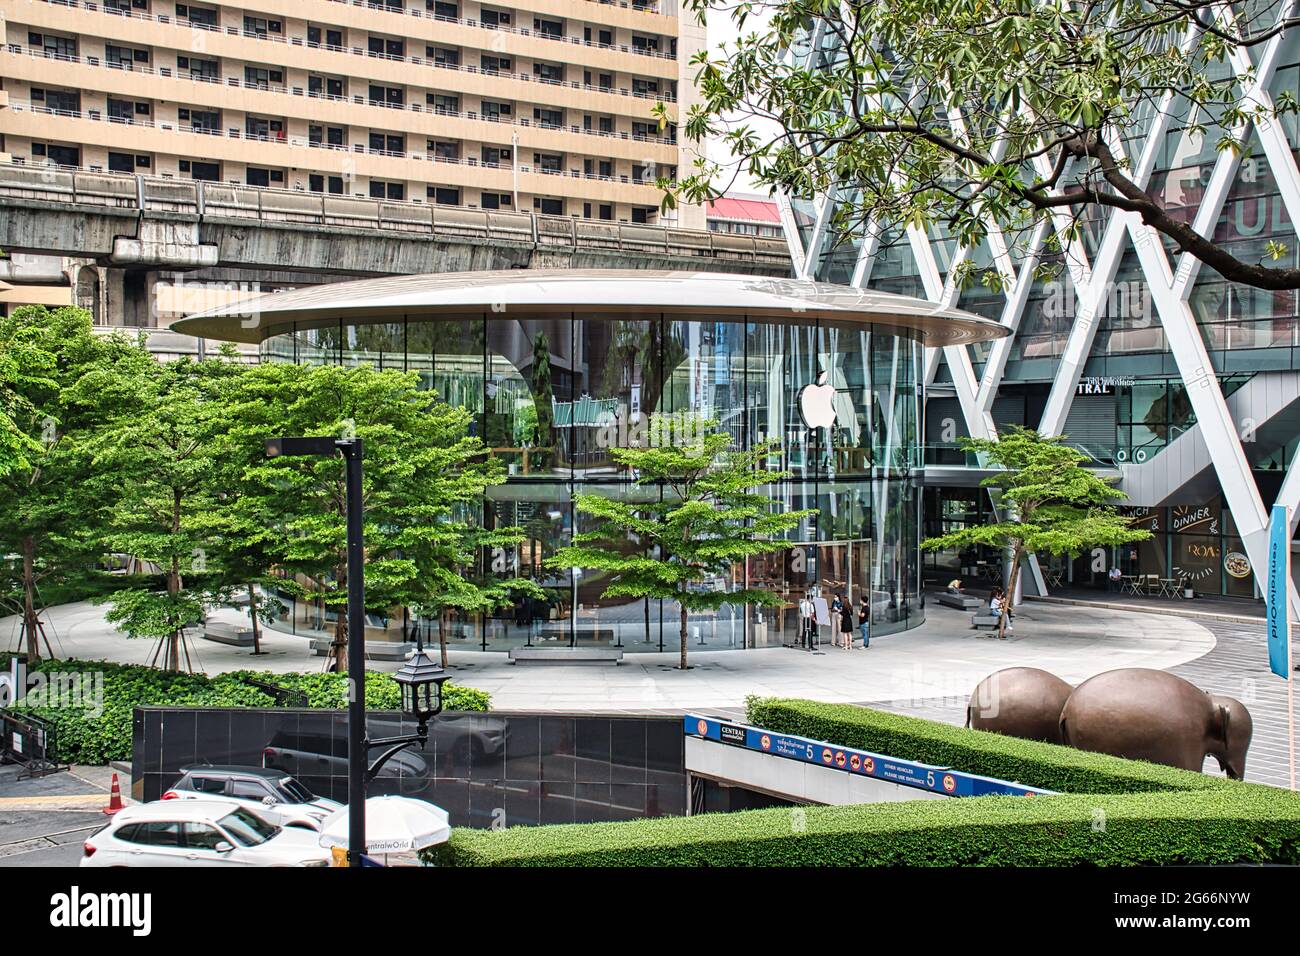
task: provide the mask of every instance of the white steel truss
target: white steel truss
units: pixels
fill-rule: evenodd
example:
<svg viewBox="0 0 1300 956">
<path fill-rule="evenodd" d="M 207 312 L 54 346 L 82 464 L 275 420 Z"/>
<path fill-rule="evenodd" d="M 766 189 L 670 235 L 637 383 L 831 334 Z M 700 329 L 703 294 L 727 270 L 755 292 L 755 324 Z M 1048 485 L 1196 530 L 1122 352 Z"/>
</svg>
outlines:
<svg viewBox="0 0 1300 956">
<path fill-rule="evenodd" d="M 1069 213 L 1063 210 L 1051 221 L 1064 253 L 1064 279 L 1073 285 L 1075 313 L 1038 429 L 1045 434 L 1062 434 L 1082 369 L 1089 358 L 1122 258 L 1134 252 L 1170 351 L 1185 387 L 1225 499 L 1253 567 L 1261 574 L 1267 565 L 1268 510 L 1252 476 L 1237 424 L 1233 422 L 1190 303 L 1201 262 L 1185 252 L 1172 266 L 1160 236 L 1129 212 L 1110 211 L 1091 262 L 1081 240 L 1071 236 Z M 1034 276 L 1049 228 L 1041 223 L 1028 239 L 1017 270 L 998 225 L 989 222 L 987 244 L 995 268 L 1002 274 L 1004 302 L 1000 321 L 1012 334 L 992 344 L 978 378 L 968 345 L 926 350 L 923 383 L 931 385 L 942 361 L 949 370 L 970 436 L 997 437 L 991 413 L 1035 282 Z M 1281 122 L 1264 120 L 1242 123 L 1233 133 L 1239 143 L 1246 144 L 1252 133 L 1257 137 L 1292 224 L 1300 224 L 1300 172 Z M 798 278 L 815 278 L 825 253 L 825 237 L 832 224 L 834 192 L 817 202 L 809 243 L 804 247 L 790 200 L 778 196 Z M 1255 59 L 1240 49 L 1229 60 L 1243 99 L 1267 109 L 1272 105 L 1269 91 L 1287 34 L 1279 33 L 1260 48 Z M 952 306 L 961 294 L 952 281 L 957 265 L 971 250 L 957 248 L 945 278 L 938 265 L 931 237 L 915 226 L 908 226 L 906 237 L 926 299 Z M 1203 236 L 1211 233 L 1222 214 L 1241 163 L 1241 153 L 1230 149 L 1218 153 L 1192 224 Z M 1144 188 L 1152 177 L 1174 115 L 1172 92 L 1166 92 L 1153 114 L 1132 167 L 1131 177 Z M 868 286 L 881 241 L 878 226 L 872 222 L 861 242 L 851 280 L 856 287 Z M 1300 522 L 1300 456 L 1290 463 L 1276 501 L 1291 507 L 1293 527 Z M 1289 16 L 1298 0 L 1278 3 L 1278 20 Z M 964 135 L 964 120 L 959 114 L 949 118 L 955 136 Z M 1041 594 L 1047 591 L 1036 561 L 1031 572 Z M 1184 49 L 1194 43 L 1200 30 L 1193 26 L 1183 38 Z M 1291 606 L 1300 613 L 1300 598 L 1293 584 L 1290 591 Z M 1118 158 L 1126 156 L 1122 143 L 1110 143 Z M 1047 157 L 1036 160 L 1046 173 Z"/>
</svg>

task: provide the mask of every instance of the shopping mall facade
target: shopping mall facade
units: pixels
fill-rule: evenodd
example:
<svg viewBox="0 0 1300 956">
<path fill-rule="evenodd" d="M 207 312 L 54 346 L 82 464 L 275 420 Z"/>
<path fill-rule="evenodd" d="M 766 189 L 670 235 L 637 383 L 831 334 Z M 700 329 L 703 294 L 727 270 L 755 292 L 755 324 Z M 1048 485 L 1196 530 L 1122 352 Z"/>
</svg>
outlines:
<svg viewBox="0 0 1300 956">
<path fill-rule="evenodd" d="M 988 520 L 991 502 L 977 485 L 984 473 L 957 448 L 961 436 L 991 436 L 1012 423 L 1066 436 L 1127 494 L 1126 510 L 1153 538 L 1133 546 L 1084 554 L 1076 559 L 1035 562 L 1024 580 L 1030 590 L 1105 586 L 1105 574 L 1113 565 L 1158 591 L 1258 598 L 1266 560 L 1265 527 L 1274 502 L 1291 506 L 1293 533 L 1300 499 L 1300 304 L 1295 290 L 1267 291 L 1230 283 L 1145 227 L 1137 217 L 1111 211 L 1085 223 L 1081 238 L 1062 237 L 1070 258 L 1051 280 L 1036 279 L 1031 265 L 1048 260 L 1041 234 L 1021 249 L 992 227 L 989 242 L 968 251 L 916 227 L 872 240 L 833 234 L 835 200 L 823 198 L 784 204 L 786 230 L 798 276 L 909 295 L 979 313 L 1009 329 L 1010 337 L 927 353 L 921 380 L 925 388 L 922 535 L 932 535 Z M 1286 245 L 1285 266 L 1300 262 L 1300 172 L 1297 167 L 1300 125 L 1294 112 L 1249 128 L 1244 152 L 1217 149 L 1216 136 L 1189 125 L 1185 109 L 1135 118 L 1125 144 L 1149 190 L 1244 262 L 1270 261 L 1269 242 Z M 1224 64 L 1263 103 L 1300 90 L 1300 34 L 1292 29 Z M 995 577 L 999 571 L 995 555 L 927 553 L 923 574 L 930 579 Z M 1004 276 L 1001 289 L 949 281 L 963 258 Z M 816 35 L 804 55 L 834 58 L 831 44 Z"/>
<path fill-rule="evenodd" d="M 487 618 L 454 615 L 442 622 L 454 648 L 501 651 L 520 646 L 618 646 L 629 652 L 675 648 L 680 621 L 675 602 L 605 598 L 606 577 L 549 569 L 545 560 L 585 527 L 572 502 L 576 491 L 628 498 L 666 493 L 666 488 L 639 486 L 610 450 L 649 442 L 649 416 L 715 420 L 745 449 L 774 438 L 778 449 L 769 466 L 788 475 L 767 489 L 774 509 L 818 509 L 781 551 L 738 564 L 709 588 L 762 587 L 783 602 L 774 612 L 740 605 L 691 616 L 692 646 L 710 650 L 770 646 L 795 641 L 797 600 L 811 587 L 856 601 L 869 594 L 876 634 L 906 630 L 925 620 L 920 558 L 921 379 L 927 349 L 993 340 L 1006 334 L 995 321 L 921 300 L 804 281 L 711 273 L 515 270 L 366 280 L 280 292 L 182 320 L 175 329 L 207 338 L 258 343 L 264 361 L 360 365 L 418 373 L 422 386 L 474 414 L 471 429 L 506 466 L 506 482 L 489 490 L 480 519 L 489 527 L 520 526 L 525 538 L 519 548 L 480 555 L 480 575 L 533 578 L 549 591 L 548 603 L 529 602 Z M 438 627 L 394 609 L 370 618 L 367 639 L 402 641 L 418 626 Z M 333 614 L 291 602 L 282 625 L 310 637 L 325 633 Z"/>
</svg>

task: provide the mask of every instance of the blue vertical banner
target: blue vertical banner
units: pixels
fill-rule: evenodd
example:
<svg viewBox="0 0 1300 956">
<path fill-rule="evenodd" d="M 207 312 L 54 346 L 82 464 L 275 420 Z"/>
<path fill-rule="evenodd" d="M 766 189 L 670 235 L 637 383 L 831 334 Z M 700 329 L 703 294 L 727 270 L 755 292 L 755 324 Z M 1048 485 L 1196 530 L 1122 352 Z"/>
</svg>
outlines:
<svg viewBox="0 0 1300 956">
<path fill-rule="evenodd" d="M 1288 507 L 1276 504 L 1272 507 L 1269 534 L 1266 596 L 1267 614 L 1267 635 L 1270 669 L 1274 674 L 1290 680 L 1290 648 L 1288 587 L 1290 576 L 1290 533 Z"/>
</svg>

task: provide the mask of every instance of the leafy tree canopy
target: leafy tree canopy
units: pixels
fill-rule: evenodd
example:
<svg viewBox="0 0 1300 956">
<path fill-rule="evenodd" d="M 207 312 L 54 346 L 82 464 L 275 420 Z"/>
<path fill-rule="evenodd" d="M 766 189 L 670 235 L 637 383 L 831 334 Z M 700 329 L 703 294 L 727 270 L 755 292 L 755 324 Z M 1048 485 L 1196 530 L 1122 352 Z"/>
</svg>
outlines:
<svg viewBox="0 0 1300 956">
<path fill-rule="evenodd" d="M 1102 207 L 1132 212 L 1164 236 L 1173 249 L 1188 252 L 1231 280 L 1267 289 L 1300 289 L 1300 272 L 1284 244 L 1268 242 L 1265 262 L 1245 258 L 1190 225 L 1197 208 L 1152 182 L 1151 169 L 1139 163 L 1146 132 L 1158 114 L 1172 114 L 1172 128 L 1221 150 L 1244 151 L 1251 123 L 1264 124 L 1298 110 L 1294 91 L 1282 88 L 1270 99 L 1250 94 L 1228 66 L 1232 57 L 1248 58 L 1295 20 L 1290 3 L 1241 5 L 1222 0 L 1105 0 L 1083 3 L 993 0 L 685 0 L 702 18 L 710 9 L 732 15 L 742 32 L 720 52 L 702 51 L 695 59 L 701 100 L 688 111 L 686 135 L 699 141 L 720 137 L 753 182 L 803 198 L 834 193 L 838 206 L 831 228 L 844 237 L 873 231 L 893 242 L 911 225 L 975 248 L 995 222 L 1013 245 L 1027 246 L 1036 228 L 1048 227 L 1043 273 Z M 703 160 L 670 196 L 697 202 L 726 188 L 722 165 Z M 992 269 L 979 275 L 989 285 L 1007 281 Z M 972 279 L 977 267 L 966 265 L 962 281 Z"/>
</svg>

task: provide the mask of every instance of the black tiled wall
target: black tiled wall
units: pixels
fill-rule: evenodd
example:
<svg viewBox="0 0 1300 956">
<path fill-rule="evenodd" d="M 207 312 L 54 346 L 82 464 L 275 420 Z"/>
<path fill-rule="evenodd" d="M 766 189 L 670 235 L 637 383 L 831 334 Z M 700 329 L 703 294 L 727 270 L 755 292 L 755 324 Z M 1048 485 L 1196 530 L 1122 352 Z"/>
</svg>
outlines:
<svg viewBox="0 0 1300 956">
<path fill-rule="evenodd" d="M 681 718 L 492 712 L 441 714 L 433 723 L 425 751 L 407 750 L 389 762 L 370 788 L 371 795 L 398 793 L 429 800 L 448 811 L 453 825 L 470 827 L 612 820 L 684 814 L 686 798 Z M 178 778 L 181 767 L 194 763 L 275 766 L 295 775 L 315 793 L 346 800 L 346 714 L 338 710 L 135 708 L 132 796 L 154 801 Z M 371 738 L 411 733 L 415 725 L 394 713 L 371 713 L 367 724 Z"/>
</svg>

